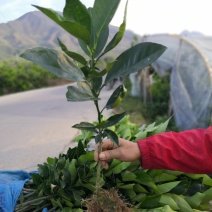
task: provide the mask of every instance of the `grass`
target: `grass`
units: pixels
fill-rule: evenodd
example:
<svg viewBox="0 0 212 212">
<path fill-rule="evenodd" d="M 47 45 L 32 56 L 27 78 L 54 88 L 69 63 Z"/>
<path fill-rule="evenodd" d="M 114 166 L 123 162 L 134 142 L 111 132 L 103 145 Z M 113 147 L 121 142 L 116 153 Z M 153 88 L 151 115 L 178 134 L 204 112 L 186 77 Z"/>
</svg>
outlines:
<svg viewBox="0 0 212 212">
<path fill-rule="evenodd" d="M 141 111 L 142 106 L 143 108 L 142 102 L 138 99 L 140 98 L 130 96 L 128 93 L 127 95 L 122 102 L 115 110 L 117 113 L 125 111 L 129 116 L 130 121 L 133 123 L 137 124 L 138 126 L 142 126 L 143 124 L 147 124 L 148 122 L 149 121 L 145 119 Z"/>
<path fill-rule="evenodd" d="M 137 97 L 133 97 L 130 95 L 131 87 L 131 83 L 129 79 L 130 78 L 126 78 L 124 82 L 124 84 L 127 89 L 127 94 L 120 105 L 116 108 L 115 107 L 115 112 L 118 113 L 125 111 L 129 116 L 130 121 L 133 123 L 137 124 L 138 126 L 142 126 L 143 124 L 147 124 L 148 122 L 148 120 L 144 118 L 141 108 L 143 107 L 142 101 Z"/>
<path fill-rule="evenodd" d="M 136 125 L 141 126 L 145 124 L 147 125 L 151 123 L 155 122 L 159 124 L 166 121 L 169 118 L 164 107 L 163 103 L 161 102 L 150 103 L 146 105 L 142 102 L 141 98 L 137 97 L 133 97 L 130 95 L 131 87 L 131 83 L 129 79 L 127 78 L 124 83 L 124 84 L 128 91 L 127 94 L 120 105 L 115 109 L 115 112 L 118 113 L 125 111 L 129 116 L 130 121 L 133 123 L 138 124 Z M 175 124 L 174 118 L 172 117 L 169 122 L 169 124 L 166 130 L 179 131 Z M 164 94 L 165 91 L 161 89 L 161 92 Z M 157 112 L 159 112 L 162 114 L 157 114 Z M 154 109 L 157 108 L 157 110 Z"/>
</svg>

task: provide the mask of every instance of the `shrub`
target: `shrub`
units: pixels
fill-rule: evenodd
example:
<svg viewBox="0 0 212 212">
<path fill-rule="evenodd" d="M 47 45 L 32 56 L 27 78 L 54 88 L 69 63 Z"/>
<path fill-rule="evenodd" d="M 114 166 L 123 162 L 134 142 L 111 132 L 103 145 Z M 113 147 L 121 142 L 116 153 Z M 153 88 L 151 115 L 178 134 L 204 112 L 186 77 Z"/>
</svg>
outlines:
<svg viewBox="0 0 212 212">
<path fill-rule="evenodd" d="M 24 91 L 33 89 L 38 88 L 45 87 L 49 85 L 49 81 L 53 79 L 56 79 L 55 75 L 45 71 L 44 69 L 37 65 L 32 63 L 26 62 L 21 62 L 13 60 L 11 61 L 3 61 L 0 65 L 0 95 L 2 95 Z"/>
</svg>

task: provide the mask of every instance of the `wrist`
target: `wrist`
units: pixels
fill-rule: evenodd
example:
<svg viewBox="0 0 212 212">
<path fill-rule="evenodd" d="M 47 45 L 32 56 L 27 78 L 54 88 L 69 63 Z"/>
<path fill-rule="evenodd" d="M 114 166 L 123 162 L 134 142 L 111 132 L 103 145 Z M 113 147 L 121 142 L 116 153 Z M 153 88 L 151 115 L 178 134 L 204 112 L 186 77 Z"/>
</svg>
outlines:
<svg viewBox="0 0 212 212">
<path fill-rule="evenodd" d="M 141 151 L 137 143 L 138 142 L 134 143 L 133 142 L 134 148 L 134 149 L 133 153 L 136 160 L 141 160 Z"/>
</svg>

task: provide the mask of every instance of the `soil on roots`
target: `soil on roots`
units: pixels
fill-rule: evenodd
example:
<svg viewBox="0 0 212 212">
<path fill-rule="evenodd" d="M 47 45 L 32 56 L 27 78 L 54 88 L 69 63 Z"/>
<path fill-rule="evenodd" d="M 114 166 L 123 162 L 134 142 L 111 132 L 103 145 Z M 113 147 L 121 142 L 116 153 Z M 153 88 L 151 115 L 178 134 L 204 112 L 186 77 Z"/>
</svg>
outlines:
<svg viewBox="0 0 212 212">
<path fill-rule="evenodd" d="M 86 200 L 87 212 L 132 212 L 132 208 L 131 210 L 126 204 L 119 196 L 116 190 L 114 189 L 110 189 L 109 191 L 105 190 L 102 189 L 98 194 L 98 196 L 96 195 L 91 198 L 92 199 Z"/>
</svg>

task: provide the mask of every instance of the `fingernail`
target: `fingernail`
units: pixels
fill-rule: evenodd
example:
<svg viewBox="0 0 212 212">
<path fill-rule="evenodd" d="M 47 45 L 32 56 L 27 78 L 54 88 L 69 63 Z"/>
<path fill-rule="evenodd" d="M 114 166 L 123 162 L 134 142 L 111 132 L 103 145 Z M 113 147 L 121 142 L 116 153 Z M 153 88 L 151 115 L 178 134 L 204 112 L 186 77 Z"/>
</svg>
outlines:
<svg viewBox="0 0 212 212">
<path fill-rule="evenodd" d="M 99 158 L 103 160 L 106 158 L 106 157 L 104 153 L 100 153 Z"/>
</svg>

